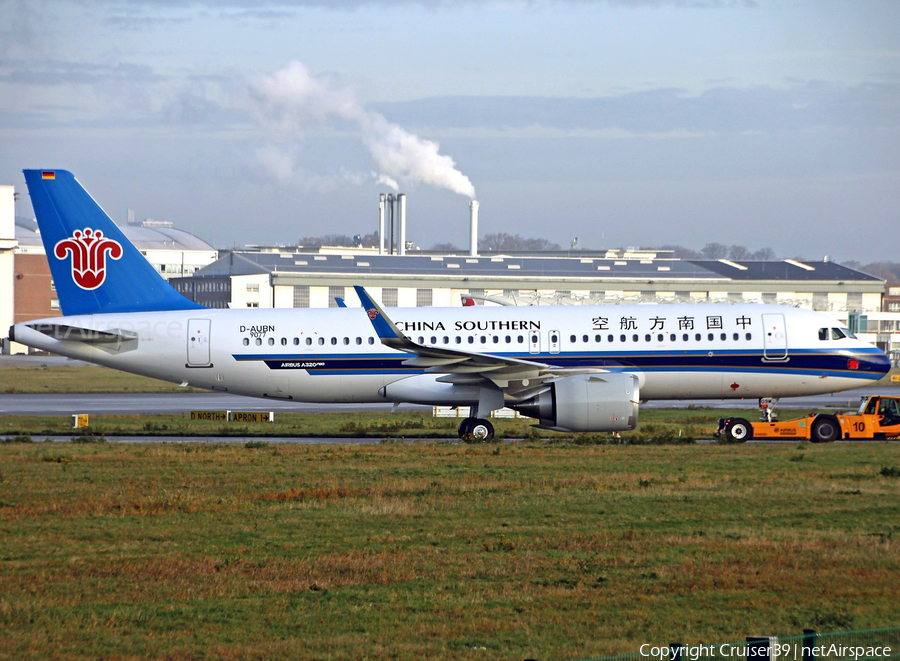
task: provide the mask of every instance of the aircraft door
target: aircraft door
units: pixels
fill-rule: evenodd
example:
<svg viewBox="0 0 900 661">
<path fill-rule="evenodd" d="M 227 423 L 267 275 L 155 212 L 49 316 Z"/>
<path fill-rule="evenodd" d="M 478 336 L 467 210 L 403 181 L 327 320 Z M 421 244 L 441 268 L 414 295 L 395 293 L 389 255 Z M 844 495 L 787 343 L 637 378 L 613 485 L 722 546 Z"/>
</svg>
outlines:
<svg viewBox="0 0 900 661">
<path fill-rule="evenodd" d="M 764 360 L 787 360 L 788 350 L 786 336 L 786 329 L 785 318 L 783 314 L 773 313 L 762 315 L 763 326 Z"/>
<path fill-rule="evenodd" d="M 529 337 L 529 341 L 530 345 L 529 350 L 531 354 L 539 354 L 541 351 L 541 337 L 539 331 L 531 331 Z"/>
<path fill-rule="evenodd" d="M 211 321 L 208 319 L 188 319 L 187 347 L 187 367 L 212 367 L 210 360 L 210 335 Z"/>
<path fill-rule="evenodd" d="M 549 350 L 551 354 L 557 354 L 560 352 L 561 338 L 560 332 L 557 330 L 551 330 L 548 334 L 548 340 Z"/>
</svg>

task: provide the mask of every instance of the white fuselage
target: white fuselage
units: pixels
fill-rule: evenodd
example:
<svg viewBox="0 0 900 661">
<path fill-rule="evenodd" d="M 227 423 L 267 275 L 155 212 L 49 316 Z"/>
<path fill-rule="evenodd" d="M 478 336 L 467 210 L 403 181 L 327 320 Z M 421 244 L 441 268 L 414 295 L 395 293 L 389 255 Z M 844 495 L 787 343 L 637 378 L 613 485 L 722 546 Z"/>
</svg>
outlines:
<svg viewBox="0 0 900 661">
<path fill-rule="evenodd" d="M 389 312 L 400 331 L 419 344 L 485 354 L 496 354 L 565 367 L 594 367 L 635 373 L 641 378 L 641 399 L 776 397 L 834 392 L 859 386 L 881 377 L 890 368 L 886 357 L 877 349 L 848 335 L 828 315 L 781 306 L 754 304 L 642 305 L 531 307 L 393 308 Z M 15 325 L 15 340 L 30 346 L 122 370 L 197 387 L 245 395 L 308 402 L 385 402 L 384 386 L 414 375 L 425 385 L 421 397 L 403 400 L 460 405 L 472 404 L 462 394 L 438 403 L 427 384 L 441 376 L 403 364 L 410 356 L 382 345 L 362 308 L 298 309 L 199 310 L 91 315 L 49 319 Z M 55 339 L 35 329 L 43 322 L 126 334 L 126 340 L 102 343 Z"/>
</svg>

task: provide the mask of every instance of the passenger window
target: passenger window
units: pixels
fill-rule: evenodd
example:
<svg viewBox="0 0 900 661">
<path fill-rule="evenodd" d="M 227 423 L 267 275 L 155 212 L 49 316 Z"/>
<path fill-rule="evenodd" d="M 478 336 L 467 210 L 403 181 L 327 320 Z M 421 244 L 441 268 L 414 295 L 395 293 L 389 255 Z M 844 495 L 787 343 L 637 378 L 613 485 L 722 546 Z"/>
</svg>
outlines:
<svg viewBox="0 0 900 661">
<path fill-rule="evenodd" d="M 369 337 L 368 340 L 368 344 L 370 345 L 374 345 L 375 341 L 375 338 L 373 337 Z"/>
<path fill-rule="evenodd" d="M 818 328 L 818 339 L 824 341 L 824 340 L 828 340 L 828 329 L 824 328 L 820 328 L 819 330 Z"/>
<path fill-rule="evenodd" d="M 293 344 L 296 346 L 300 344 L 300 340 L 298 337 L 294 337 L 296 338 L 293 338 Z"/>
<path fill-rule="evenodd" d="M 583 338 L 583 342 L 587 343 L 588 341 L 589 343 L 589 337 L 588 335 L 584 335 Z"/>
<path fill-rule="evenodd" d="M 306 345 L 308 346 L 312 345 L 313 340 L 311 337 L 307 337 L 306 340 Z"/>
<path fill-rule="evenodd" d="M 520 343 L 520 344 L 524 342 L 524 336 L 520 335 L 517 338 L 518 343 Z"/>
<path fill-rule="evenodd" d="M 418 338 L 418 343 L 420 344 L 424 344 L 424 337 L 420 336 Z"/>
<path fill-rule="evenodd" d="M 626 337 L 623 333 L 621 336 L 620 334 L 620 342 L 624 343 L 626 341 Z"/>
<path fill-rule="evenodd" d="M 356 337 L 356 341 L 355 339 L 357 345 L 361 345 L 362 343 L 362 338 L 360 337 Z"/>
<path fill-rule="evenodd" d="M 449 344 L 450 342 L 450 340 L 448 336 L 444 336 L 443 339 L 443 344 Z"/>
<path fill-rule="evenodd" d="M 332 337 L 331 340 L 330 339 L 332 345 L 336 345 L 337 343 L 337 339 L 336 337 Z"/>
<path fill-rule="evenodd" d="M 500 340 L 499 336 L 493 336 L 493 342 L 494 344 L 498 344 Z"/>
<path fill-rule="evenodd" d="M 670 335 L 670 340 L 671 342 L 675 342 L 677 338 L 675 334 L 673 333 L 671 334 Z"/>
<path fill-rule="evenodd" d="M 434 336 L 432 336 L 430 340 L 431 342 L 431 344 L 437 344 L 437 338 Z"/>
<path fill-rule="evenodd" d="M 282 346 L 286 346 L 287 344 L 287 338 L 283 338 L 285 337 L 281 338 L 281 342 Z"/>
<path fill-rule="evenodd" d="M 664 336 L 661 332 L 657 337 L 658 342 L 663 342 L 664 338 Z"/>
<path fill-rule="evenodd" d="M 608 342 L 612 343 L 614 340 L 614 335 L 610 334 L 608 336 Z"/>
<path fill-rule="evenodd" d="M 649 334 L 646 334 L 645 336 L 645 340 L 646 342 L 650 342 L 652 338 L 653 337 Z"/>
<path fill-rule="evenodd" d="M 714 339 L 714 335 L 713 333 L 709 333 L 708 336 L 708 341 L 713 341 Z"/>
<path fill-rule="evenodd" d="M 244 346 L 248 346 L 249 344 L 249 340 L 248 338 L 244 338 L 243 340 L 243 344 Z"/>
<path fill-rule="evenodd" d="M 460 344 L 461 342 L 461 338 L 460 336 L 456 336 L 455 340 L 456 344 Z"/>
<path fill-rule="evenodd" d="M 268 338 L 268 343 L 271 347 L 272 346 L 275 344 L 275 340 L 273 337 L 269 337 L 271 338 Z"/>
<path fill-rule="evenodd" d="M 733 336 L 733 340 L 737 341 L 738 339 L 739 341 L 739 335 L 738 333 L 734 333 Z"/>
<path fill-rule="evenodd" d="M 570 335 L 570 341 L 571 343 L 575 343 L 577 340 L 576 336 L 574 335 Z"/>
<path fill-rule="evenodd" d="M 701 335 L 700 333 L 696 333 L 695 336 L 695 341 L 701 341 L 702 336 Z"/>
<path fill-rule="evenodd" d="M 262 344 L 262 339 L 257 337 L 255 342 L 257 346 L 261 346 Z"/>
<path fill-rule="evenodd" d="M 683 333 L 683 341 L 685 341 L 685 342 L 689 340 L 689 336 L 686 332 L 684 335 Z"/>
<path fill-rule="evenodd" d="M 481 336 L 480 338 L 480 342 L 484 345 L 487 341 L 487 337 L 485 336 Z"/>
<path fill-rule="evenodd" d="M 474 344 L 475 340 L 474 336 L 469 336 L 468 339 L 468 343 L 470 344 Z"/>
<path fill-rule="evenodd" d="M 320 345 L 324 345 L 325 342 L 324 337 L 319 337 L 318 340 L 318 344 Z"/>
<path fill-rule="evenodd" d="M 349 337 L 344 337 L 343 339 L 343 343 L 344 345 L 348 345 L 350 344 L 350 340 Z"/>
<path fill-rule="evenodd" d="M 602 337 L 600 334 L 596 334 L 595 337 L 595 342 L 599 343 L 602 341 Z"/>
<path fill-rule="evenodd" d="M 638 334 L 633 334 L 632 338 L 633 342 L 637 342 L 639 341 L 639 337 Z"/>
<path fill-rule="evenodd" d="M 726 333 L 721 333 L 720 335 L 720 339 L 723 341 L 724 341 L 728 338 L 727 337 Z"/>
<path fill-rule="evenodd" d="M 748 333 L 745 334 L 745 339 L 749 341 L 750 340 L 752 339 L 752 334 L 748 332 Z"/>
<path fill-rule="evenodd" d="M 508 344 L 510 344 L 512 340 L 511 341 L 511 336 L 508 336 L 508 334 L 505 338 L 505 342 Z"/>
</svg>

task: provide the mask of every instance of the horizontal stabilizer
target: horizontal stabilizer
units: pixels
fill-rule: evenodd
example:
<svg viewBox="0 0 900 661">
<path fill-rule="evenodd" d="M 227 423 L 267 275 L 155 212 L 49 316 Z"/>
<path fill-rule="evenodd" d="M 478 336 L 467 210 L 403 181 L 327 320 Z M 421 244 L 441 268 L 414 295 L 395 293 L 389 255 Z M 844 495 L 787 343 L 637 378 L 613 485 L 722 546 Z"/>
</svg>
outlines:
<svg viewBox="0 0 900 661">
<path fill-rule="evenodd" d="M 110 331 L 102 331 L 61 324 L 44 323 L 42 324 L 28 324 L 29 327 L 56 340 L 67 341 L 74 341 L 92 344 L 108 344 L 137 339 L 137 333 L 117 329 Z"/>
</svg>

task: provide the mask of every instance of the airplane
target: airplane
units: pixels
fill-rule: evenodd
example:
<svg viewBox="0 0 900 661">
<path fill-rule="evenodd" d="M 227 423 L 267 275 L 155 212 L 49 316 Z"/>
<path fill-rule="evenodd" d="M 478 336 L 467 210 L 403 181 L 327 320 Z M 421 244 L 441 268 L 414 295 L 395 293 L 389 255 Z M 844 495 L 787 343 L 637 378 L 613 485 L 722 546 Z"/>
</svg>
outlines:
<svg viewBox="0 0 900 661">
<path fill-rule="evenodd" d="M 495 435 L 488 413 L 507 406 L 535 419 L 538 428 L 569 432 L 617 432 L 636 428 L 642 399 L 772 398 L 836 392 L 874 382 L 890 371 L 890 361 L 882 351 L 860 340 L 828 314 L 776 305 L 716 303 L 583 306 L 384 308 L 361 286 L 354 287 L 363 307 L 319 309 L 208 309 L 183 297 L 160 276 L 69 171 L 25 169 L 24 174 L 64 316 L 19 323 L 10 328 L 10 339 L 34 348 L 180 384 L 236 394 L 299 402 L 409 403 L 471 407 L 459 428 L 460 439 L 485 441 Z"/>
</svg>

